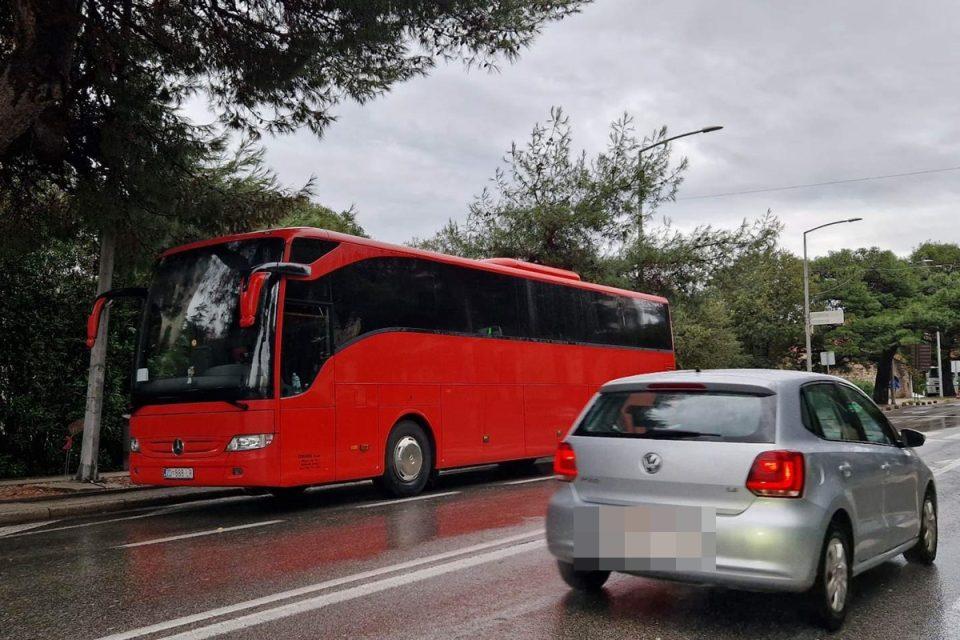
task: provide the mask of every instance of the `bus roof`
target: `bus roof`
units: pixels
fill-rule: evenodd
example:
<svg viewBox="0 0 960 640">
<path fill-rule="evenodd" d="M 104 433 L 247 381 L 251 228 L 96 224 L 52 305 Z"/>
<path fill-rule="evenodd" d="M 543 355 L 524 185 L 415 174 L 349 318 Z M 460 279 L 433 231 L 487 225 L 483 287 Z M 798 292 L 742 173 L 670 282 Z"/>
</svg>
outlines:
<svg viewBox="0 0 960 640">
<path fill-rule="evenodd" d="M 393 253 L 448 263 L 525 278 L 643 299 L 664 304 L 669 302 L 663 297 L 581 281 L 578 274 L 570 271 L 504 258 L 480 260 L 459 257 L 370 239 L 312 227 L 291 227 L 223 236 L 179 246 L 163 251 L 161 257 L 228 242 L 266 238 L 280 238 L 286 241 L 296 237 L 304 237 L 351 243 L 383 250 Z"/>
</svg>

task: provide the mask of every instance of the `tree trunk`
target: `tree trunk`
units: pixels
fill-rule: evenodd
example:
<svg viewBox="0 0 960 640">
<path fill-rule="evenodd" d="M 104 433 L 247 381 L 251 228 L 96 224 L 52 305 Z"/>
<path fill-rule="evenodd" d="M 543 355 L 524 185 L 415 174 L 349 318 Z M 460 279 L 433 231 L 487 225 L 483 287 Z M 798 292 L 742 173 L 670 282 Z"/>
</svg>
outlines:
<svg viewBox="0 0 960 640">
<path fill-rule="evenodd" d="M 893 370 L 893 359 L 897 351 L 896 346 L 883 352 L 876 362 L 877 370 L 873 395 L 874 401 L 878 404 L 885 404 L 889 402 L 890 396 L 890 385 L 892 380 Z"/>
<path fill-rule="evenodd" d="M 81 22 L 78 0 L 14 0 L 11 15 L 13 22 L 13 48 L 0 70 L 0 159 L 5 156 L 13 143 L 29 132 L 33 133 L 33 152 L 42 156 L 60 154 L 64 148 L 62 126 L 65 116 L 57 116 L 52 113 L 61 107 L 70 84 L 70 75 L 74 52 Z"/>
<path fill-rule="evenodd" d="M 109 308 L 105 307 L 103 311 L 96 342 L 91 352 L 80 462 L 76 477 L 80 481 L 92 482 L 98 480 L 98 470 L 99 444 L 108 335 Z M 101 234 L 101 244 L 97 296 L 111 288 L 114 265 L 115 245 L 115 237 L 113 229 L 106 229 Z"/>
</svg>

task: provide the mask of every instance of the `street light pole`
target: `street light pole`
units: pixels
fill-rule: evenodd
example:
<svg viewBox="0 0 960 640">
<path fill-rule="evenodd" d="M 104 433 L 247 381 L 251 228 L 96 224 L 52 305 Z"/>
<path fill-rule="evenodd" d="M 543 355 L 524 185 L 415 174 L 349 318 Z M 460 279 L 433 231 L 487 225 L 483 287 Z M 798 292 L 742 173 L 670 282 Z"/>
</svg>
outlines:
<svg viewBox="0 0 960 640">
<path fill-rule="evenodd" d="M 717 131 L 723 129 L 723 126 L 717 125 L 712 125 L 700 129 L 669 137 L 649 145 L 638 150 L 638 167 L 642 172 L 642 165 L 639 161 L 640 157 L 643 153 L 659 146 L 662 146 L 680 138 Z M 642 208 L 644 195 L 642 181 L 641 182 L 641 191 L 640 200 L 638 204 L 638 223 L 642 223 Z"/>
<path fill-rule="evenodd" d="M 638 155 L 656 147 L 664 145 L 677 139 L 689 136 L 711 132 L 723 129 L 724 126 L 714 125 L 697 130 L 688 132 L 670 137 L 652 144 L 639 150 Z"/>
<path fill-rule="evenodd" d="M 861 217 L 847 219 L 834 221 L 807 230 L 803 232 L 803 266 L 804 288 L 804 323 L 806 350 L 806 368 L 808 372 L 812 372 L 812 326 L 810 322 L 809 268 L 808 264 L 807 247 L 807 235 L 812 232 L 830 226 L 846 223 L 850 223 L 862 220 Z"/>
</svg>

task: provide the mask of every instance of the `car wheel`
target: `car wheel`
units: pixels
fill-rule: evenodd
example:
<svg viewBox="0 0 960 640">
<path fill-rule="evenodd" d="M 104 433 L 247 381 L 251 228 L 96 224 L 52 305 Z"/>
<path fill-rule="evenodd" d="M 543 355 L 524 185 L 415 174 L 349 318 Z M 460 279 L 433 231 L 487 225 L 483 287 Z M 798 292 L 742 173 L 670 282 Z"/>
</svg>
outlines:
<svg viewBox="0 0 960 640">
<path fill-rule="evenodd" d="M 817 622 L 827 630 L 834 631 L 841 627 L 846 616 L 848 603 L 850 598 L 850 588 L 852 575 L 850 543 L 847 533 L 835 523 L 831 523 L 826 535 L 820 556 L 816 581 L 810 592 L 814 614 Z"/>
<path fill-rule="evenodd" d="M 932 488 L 927 491 L 921 506 L 920 517 L 921 526 L 919 538 L 915 546 L 905 552 L 904 556 L 909 562 L 928 565 L 933 563 L 937 555 L 938 541 L 938 529 L 936 497 Z"/>
<path fill-rule="evenodd" d="M 377 485 L 390 497 L 410 497 L 418 494 L 423 490 L 431 476 L 433 465 L 433 453 L 429 440 L 420 425 L 409 420 L 400 421 L 393 429 L 387 441 L 385 456 L 384 473 Z"/>
<path fill-rule="evenodd" d="M 610 575 L 610 571 L 588 570 L 576 570 L 571 563 L 558 560 L 557 564 L 559 572 L 563 580 L 572 588 L 578 591 L 592 593 L 596 593 L 600 591 Z"/>
</svg>

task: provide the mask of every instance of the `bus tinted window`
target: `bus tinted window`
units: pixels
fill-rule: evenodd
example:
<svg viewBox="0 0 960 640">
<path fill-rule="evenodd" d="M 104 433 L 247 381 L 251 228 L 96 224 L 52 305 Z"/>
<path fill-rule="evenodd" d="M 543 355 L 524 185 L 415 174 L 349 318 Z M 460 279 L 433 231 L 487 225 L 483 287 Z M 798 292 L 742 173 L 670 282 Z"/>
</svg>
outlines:
<svg viewBox="0 0 960 640">
<path fill-rule="evenodd" d="M 426 260 L 390 257 L 369 259 L 347 265 L 318 281 L 288 283 L 288 295 L 303 300 L 326 300 L 329 285 L 334 303 L 334 332 L 336 345 L 341 345 L 364 334 L 385 329 L 402 329 L 643 348 L 672 349 L 667 305 L 648 301 Z"/>
<path fill-rule="evenodd" d="M 291 245 L 290 261 L 296 263 L 309 264 L 314 262 L 322 257 L 338 246 L 338 242 L 329 241 L 320 239 L 308 238 L 295 238 Z"/>
</svg>

